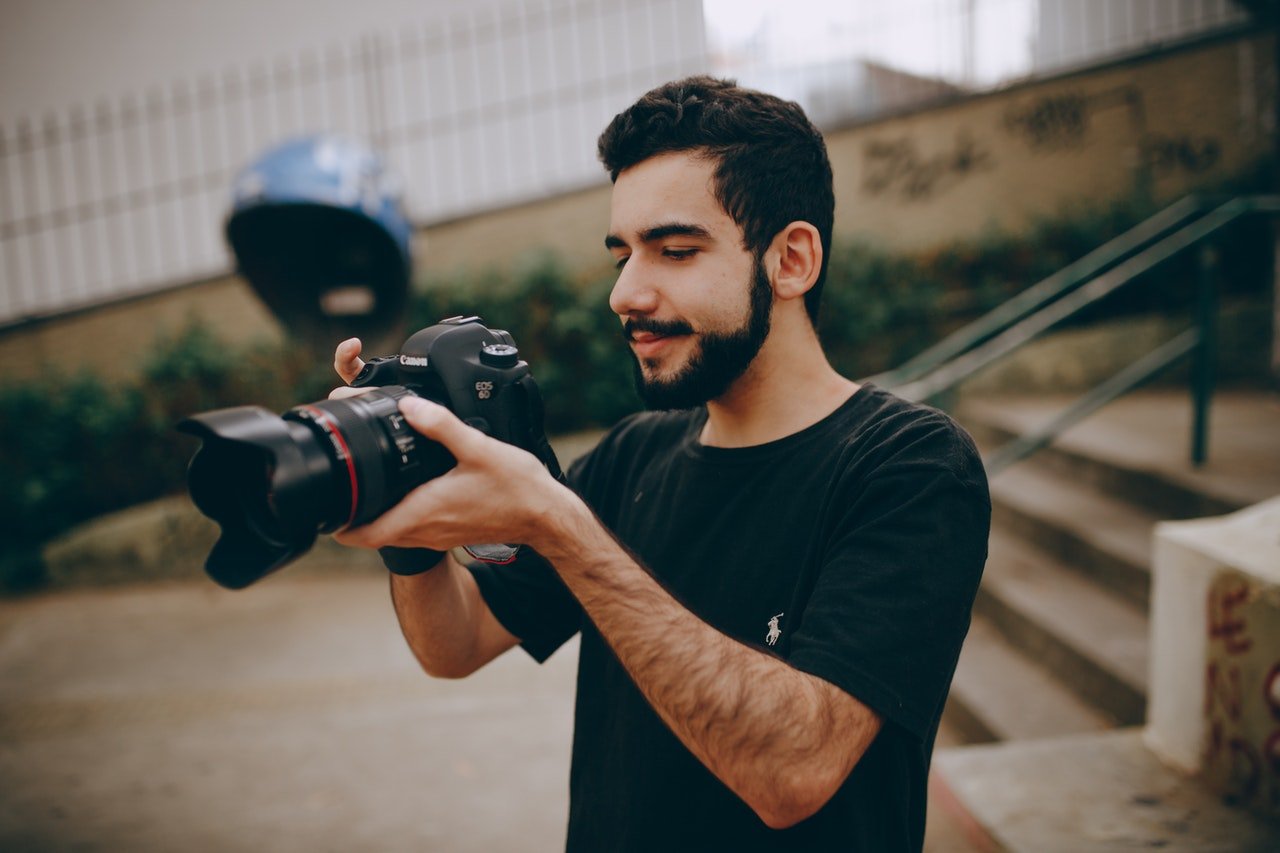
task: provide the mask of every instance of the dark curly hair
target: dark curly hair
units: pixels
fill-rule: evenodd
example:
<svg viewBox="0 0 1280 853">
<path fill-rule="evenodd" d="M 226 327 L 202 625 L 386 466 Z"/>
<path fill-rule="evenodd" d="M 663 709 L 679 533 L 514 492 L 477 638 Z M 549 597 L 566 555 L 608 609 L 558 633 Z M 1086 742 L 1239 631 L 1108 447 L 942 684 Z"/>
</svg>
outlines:
<svg viewBox="0 0 1280 853">
<path fill-rule="evenodd" d="M 702 152 L 716 163 L 713 191 L 724 210 L 743 230 L 745 248 L 760 259 L 775 236 L 791 221 L 803 220 L 813 225 L 820 234 L 823 256 L 819 277 L 804 299 L 808 316 L 815 323 L 831 250 L 834 207 L 832 171 L 823 138 L 796 103 L 736 85 L 735 81 L 696 75 L 655 88 L 613 119 L 598 140 L 598 156 L 615 182 L 620 172 L 659 154 L 680 151 Z"/>
</svg>

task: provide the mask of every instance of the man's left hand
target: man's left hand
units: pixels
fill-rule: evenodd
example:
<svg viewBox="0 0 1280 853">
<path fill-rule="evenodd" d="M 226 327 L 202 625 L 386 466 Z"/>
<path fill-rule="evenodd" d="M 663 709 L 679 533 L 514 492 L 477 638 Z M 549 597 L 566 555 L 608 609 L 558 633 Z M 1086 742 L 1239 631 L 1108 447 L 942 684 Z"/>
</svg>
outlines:
<svg viewBox="0 0 1280 853">
<path fill-rule="evenodd" d="M 400 409 L 409 424 L 420 434 L 443 445 L 458 460 L 455 468 L 413 490 L 398 504 L 367 525 L 340 532 L 333 538 L 347 546 L 374 548 L 386 546 L 428 548 L 439 551 L 477 542 L 510 542 L 535 546 L 547 533 L 548 521 L 555 517 L 558 504 L 573 494 L 555 480 L 532 454 L 488 436 L 466 424 L 445 407 L 420 398 L 402 399 Z"/>
</svg>

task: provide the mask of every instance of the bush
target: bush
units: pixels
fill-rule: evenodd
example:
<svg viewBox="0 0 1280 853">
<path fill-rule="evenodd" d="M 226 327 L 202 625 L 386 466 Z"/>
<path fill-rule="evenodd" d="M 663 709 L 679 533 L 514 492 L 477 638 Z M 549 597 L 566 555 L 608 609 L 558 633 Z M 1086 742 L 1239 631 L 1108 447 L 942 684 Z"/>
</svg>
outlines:
<svg viewBox="0 0 1280 853">
<path fill-rule="evenodd" d="M 289 347 L 264 345 L 242 348 L 227 347 L 207 326 L 192 321 L 180 334 L 159 340 L 141 365 L 138 381 L 114 386 L 91 374 L 54 375 L 44 381 L 0 386 L 0 466 L 6 473 L 7 486 L 0 494 L 0 534 L 8 545 L 0 562 L 0 587 L 21 588 L 40 583 L 38 552 L 40 544 L 86 519 L 177 491 L 183 486 L 187 461 L 198 443 L 173 429 L 177 422 L 193 412 L 235 404 L 256 403 L 280 410 L 303 399 L 313 399 L 334 383 Z"/>
<path fill-rule="evenodd" d="M 512 275 L 484 273 L 469 277 L 425 280 L 416 290 L 410 309 L 412 328 L 420 328 L 449 316 L 470 312 L 512 333 L 540 388 L 545 403 L 547 430 L 555 433 L 611 424 L 640 405 L 631 380 L 631 357 L 623 345 L 618 319 L 607 306 L 612 276 L 577 283 L 553 255 L 543 254 L 531 257 Z"/>
<path fill-rule="evenodd" d="M 42 543 L 88 518 L 183 490 L 187 462 L 199 443 L 173 427 L 192 412 L 252 403 L 279 412 L 301 402 L 322 399 L 336 382 L 329 360 L 287 343 L 230 347 L 203 323 L 194 320 L 178 334 L 158 340 L 142 363 L 137 381 L 114 386 L 90 374 L 54 376 L 46 380 L 0 386 L 0 466 L 6 473 L 6 487 L 0 494 L 0 534 L 9 545 L 0 561 L 0 587 L 19 588 L 40 583 L 38 552 Z M 512 331 L 545 396 L 547 430 L 557 432 L 608 424 L 639 406 L 631 387 L 629 355 L 620 343 L 619 325 L 606 306 L 610 281 L 600 280 L 575 284 L 553 258 L 541 256 L 513 275 L 488 274 L 445 282 L 427 282 L 416 291 L 409 311 L 413 330 L 452 315 L 472 312 Z"/>
<path fill-rule="evenodd" d="M 0 566 L 0 582 L 11 586 L 38 582 L 39 544 L 89 517 L 183 489 L 185 467 L 197 441 L 173 430 L 175 422 L 194 412 L 251 402 L 279 412 L 300 402 L 321 399 L 335 382 L 326 352 L 320 357 L 292 344 L 229 347 L 207 327 L 194 321 L 182 333 L 157 342 L 135 382 L 114 388 L 89 375 L 56 377 L 37 383 L 0 386 L 0 466 L 6 473 L 6 488 L 0 492 L 0 532 L 7 544 Z M 1028 236 L 989 235 L 981 240 L 914 256 L 895 255 L 862 243 L 842 242 L 834 247 L 818 330 L 836 368 L 850 377 L 865 377 L 895 366 L 962 324 L 1100 245 L 1150 214 L 1142 205 L 1120 204 L 1039 223 Z M 614 276 L 577 282 L 554 257 L 542 254 L 510 274 L 487 273 L 418 282 L 408 308 L 408 328 L 417 329 L 456 314 L 477 314 L 514 335 L 544 395 L 548 431 L 560 432 L 607 425 L 640 406 L 631 382 L 631 357 L 621 340 L 619 323 L 606 304 Z M 1226 235 L 1222 255 L 1234 288 L 1255 288 L 1270 260 L 1259 232 L 1266 223 Z M 1157 271 L 1159 287 L 1143 288 L 1099 310 L 1122 313 L 1184 304 L 1187 275 L 1176 267 Z"/>
</svg>

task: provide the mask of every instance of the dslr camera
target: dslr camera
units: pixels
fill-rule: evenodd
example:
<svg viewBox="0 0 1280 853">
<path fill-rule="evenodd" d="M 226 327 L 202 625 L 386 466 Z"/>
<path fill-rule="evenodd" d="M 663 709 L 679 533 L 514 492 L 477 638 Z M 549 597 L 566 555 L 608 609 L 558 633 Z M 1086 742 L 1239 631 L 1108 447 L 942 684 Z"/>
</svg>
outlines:
<svg viewBox="0 0 1280 853">
<path fill-rule="evenodd" d="M 450 470 L 457 462 L 443 446 L 414 432 L 398 409 L 400 399 L 415 395 L 446 406 L 463 421 L 489 435 L 535 454 L 557 479 L 562 473 L 544 434 L 541 396 L 508 331 L 487 329 L 477 317 L 458 316 L 420 330 L 406 340 L 399 355 L 370 359 L 351 386 L 375 389 L 349 398 L 303 404 L 277 416 L 258 406 L 240 406 L 193 415 L 177 427 L 203 440 L 189 466 L 189 490 L 196 507 L 220 526 L 220 535 L 205 563 L 209 576 L 226 588 L 241 589 L 299 557 L 312 547 L 317 535 L 367 523 L 396 504 L 415 487 Z"/>
</svg>

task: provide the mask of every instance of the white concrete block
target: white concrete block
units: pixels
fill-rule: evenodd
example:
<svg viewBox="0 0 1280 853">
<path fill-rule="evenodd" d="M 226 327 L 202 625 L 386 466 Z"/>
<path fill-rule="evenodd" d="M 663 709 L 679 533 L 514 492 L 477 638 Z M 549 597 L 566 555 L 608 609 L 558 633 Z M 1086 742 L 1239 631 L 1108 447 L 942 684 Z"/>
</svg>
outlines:
<svg viewBox="0 0 1280 853">
<path fill-rule="evenodd" d="M 1275 498 L 1223 517 L 1158 524 L 1155 535 L 1151 605 L 1151 663 L 1146 744 L 1163 760 L 1184 772 L 1204 772 L 1210 783 L 1225 796 L 1272 811 L 1280 798 L 1280 698 L 1280 498 Z"/>
</svg>

